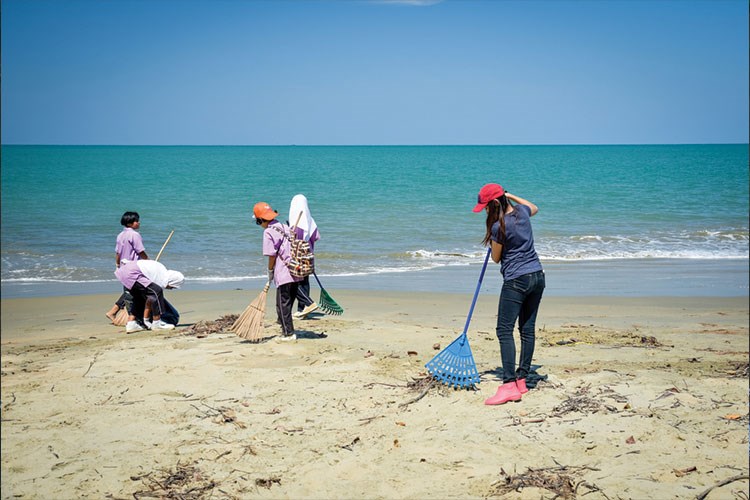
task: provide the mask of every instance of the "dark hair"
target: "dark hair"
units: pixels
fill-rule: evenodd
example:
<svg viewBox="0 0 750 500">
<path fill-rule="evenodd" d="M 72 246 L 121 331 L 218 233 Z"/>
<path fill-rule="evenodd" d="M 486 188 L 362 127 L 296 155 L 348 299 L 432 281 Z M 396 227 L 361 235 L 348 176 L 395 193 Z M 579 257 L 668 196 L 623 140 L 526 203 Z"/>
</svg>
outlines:
<svg viewBox="0 0 750 500">
<path fill-rule="evenodd" d="M 136 212 L 132 212 L 128 211 L 130 212 L 125 212 L 121 218 L 121 225 L 127 227 L 134 223 L 139 221 L 139 214 Z"/>
<path fill-rule="evenodd" d="M 495 222 L 500 221 L 500 238 L 503 242 L 505 238 L 505 226 L 504 215 L 509 205 L 513 206 L 504 194 L 500 197 L 490 201 L 487 206 L 486 233 L 482 243 L 485 246 L 489 246 L 491 241 L 492 228 Z"/>
</svg>

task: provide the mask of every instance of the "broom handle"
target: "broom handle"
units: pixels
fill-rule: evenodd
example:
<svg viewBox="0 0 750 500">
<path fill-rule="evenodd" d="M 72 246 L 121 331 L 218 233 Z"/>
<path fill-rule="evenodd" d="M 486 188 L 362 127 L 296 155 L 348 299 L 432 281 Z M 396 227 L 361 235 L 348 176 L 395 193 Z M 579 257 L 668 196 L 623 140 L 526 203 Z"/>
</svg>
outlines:
<svg viewBox="0 0 750 500">
<path fill-rule="evenodd" d="M 170 240 L 174 232 L 174 230 L 172 230 L 160 250 L 155 260 L 158 261 L 160 257 L 166 246 Z"/>
<path fill-rule="evenodd" d="M 467 332 L 478 296 L 488 262 L 491 251 L 491 247 L 489 247 L 486 255 L 482 269 L 476 289 L 474 295 L 471 306 L 463 332 L 464 336 Z"/>
</svg>

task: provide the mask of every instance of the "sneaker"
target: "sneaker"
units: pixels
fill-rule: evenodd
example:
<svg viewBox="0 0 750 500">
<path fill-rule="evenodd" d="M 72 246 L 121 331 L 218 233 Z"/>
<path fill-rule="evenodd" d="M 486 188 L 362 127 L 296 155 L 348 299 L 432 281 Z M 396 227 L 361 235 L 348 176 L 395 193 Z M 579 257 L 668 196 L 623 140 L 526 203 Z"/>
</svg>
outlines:
<svg viewBox="0 0 750 500">
<path fill-rule="evenodd" d="M 139 331 L 143 331 L 145 329 L 136 321 L 128 321 L 126 325 L 126 333 L 131 334 L 129 333 L 134 333 Z"/>
<path fill-rule="evenodd" d="M 484 405 L 498 405 L 503 404 L 509 401 L 520 401 L 522 397 L 521 393 L 519 391 L 515 381 L 511 381 L 500 385 L 495 395 L 485 400 Z"/>
<path fill-rule="evenodd" d="M 152 328 L 152 322 L 149 321 L 144 319 L 144 324 L 146 328 L 146 329 L 151 330 Z"/>
<path fill-rule="evenodd" d="M 175 328 L 175 326 L 171 324 L 165 322 L 161 320 L 160 320 L 153 322 L 153 323 L 151 327 L 152 330 L 170 330 Z"/>
<path fill-rule="evenodd" d="M 304 318 L 311 313 L 319 308 L 318 304 L 314 302 L 313 302 L 302 310 L 302 311 L 297 314 L 299 314 L 298 318 Z"/>
<path fill-rule="evenodd" d="M 276 338 L 280 341 L 285 341 L 283 342 L 289 341 L 293 341 L 297 339 L 297 335 L 293 333 L 288 335 L 283 334 Z"/>
<path fill-rule="evenodd" d="M 294 319 L 300 319 L 304 316 L 302 316 L 302 311 L 298 311 L 294 312 L 293 315 L 292 315 Z"/>
</svg>

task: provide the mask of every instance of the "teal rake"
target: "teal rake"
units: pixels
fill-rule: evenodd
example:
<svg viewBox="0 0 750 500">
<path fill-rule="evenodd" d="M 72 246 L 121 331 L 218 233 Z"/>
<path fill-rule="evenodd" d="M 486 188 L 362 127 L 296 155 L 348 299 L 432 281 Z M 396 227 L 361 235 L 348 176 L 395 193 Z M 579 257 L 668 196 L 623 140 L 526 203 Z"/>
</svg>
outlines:
<svg viewBox="0 0 750 500">
<path fill-rule="evenodd" d="M 439 382 L 458 388 L 472 388 L 479 383 L 480 379 L 468 340 L 467 333 L 473 312 L 476 303 L 491 251 L 491 246 L 487 252 L 465 325 L 463 333 L 425 365 L 428 371 Z"/>
</svg>

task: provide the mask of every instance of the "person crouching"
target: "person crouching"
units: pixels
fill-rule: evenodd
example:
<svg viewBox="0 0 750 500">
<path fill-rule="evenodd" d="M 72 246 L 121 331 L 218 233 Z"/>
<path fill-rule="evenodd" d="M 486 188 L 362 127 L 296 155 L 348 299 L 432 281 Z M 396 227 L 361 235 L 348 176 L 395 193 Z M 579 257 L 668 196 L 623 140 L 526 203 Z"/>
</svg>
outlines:
<svg viewBox="0 0 750 500">
<path fill-rule="evenodd" d="M 144 321 L 143 315 L 146 304 L 149 299 L 153 305 L 152 313 L 153 321 L 150 330 L 166 330 L 173 329 L 175 325 L 166 322 L 161 319 L 161 315 L 168 311 L 164 296 L 164 289 L 170 289 L 179 288 L 185 280 L 183 274 L 177 271 L 169 270 L 162 264 L 153 260 L 138 260 L 122 264 L 115 272 L 116 277 L 130 293 L 133 298 L 133 312 L 135 319 L 126 324 L 126 333 L 132 333 L 148 329 Z"/>
</svg>

